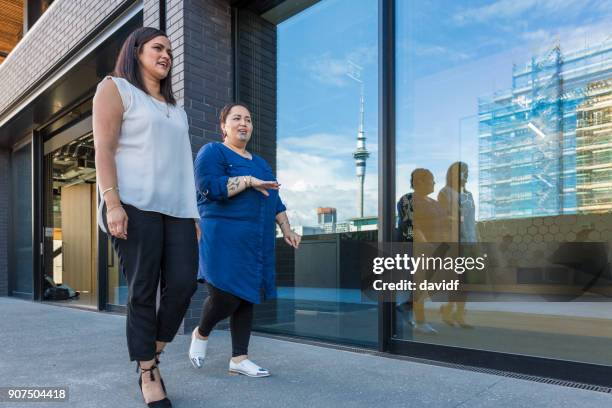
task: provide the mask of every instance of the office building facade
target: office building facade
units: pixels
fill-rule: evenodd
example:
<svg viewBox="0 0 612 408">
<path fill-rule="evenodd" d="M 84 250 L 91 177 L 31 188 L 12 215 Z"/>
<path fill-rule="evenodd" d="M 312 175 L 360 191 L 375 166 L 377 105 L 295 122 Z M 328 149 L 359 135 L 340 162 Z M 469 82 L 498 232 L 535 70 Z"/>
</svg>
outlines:
<svg viewBox="0 0 612 408">
<path fill-rule="evenodd" d="M 2 32 L 0 48 L 0 294 L 44 302 L 46 278 L 79 290 L 79 297 L 61 303 L 71 306 L 124 313 L 127 300 L 127 286 L 107 237 L 96 226 L 97 197 L 91 116 L 92 99 L 97 83 L 110 73 L 122 42 L 136 27 L 154 26 L 166 31 L 174 49 L 173 84 L 177 99 L 188 115 L 193 155 L 206 143 L 219 142 L 218 114 L 225 104 L 239 99 L 250 107 L 255 127 L 249 149 L 266 160 L 276 174 L 292 225 L 304 235 L 298 251 L 276 238 L 276 297 L 256 306 L 254 327 L 256 331 L 445 361 L 609 385 L 612 369 L 610 310 L 610 178 L 610 49 L 606 44 L 612 10 L 597 2 L 578 14 L 571 4 L 552 10 L 547 2 L 524 9 L 450 0 L 434 4 L 395 0 L 102 0 L 14 1 L 0 16 Z M 422 185 L 411 176 L 416 168 L 432 176 L 426 194 L 454 225 L 445 239 L 466 246 L 482 243 L 493 247 L 491 269 L 465 281 L 470 296 L 460 301 L 432 291 L 422 300 L 401 292 L 394 301 L 365 295 L 362 271 L 379 245 L 398 241 L 398 199 Z M 188 333 L 197 323 L 206 293 L 200 286 L 185 317 L 181 332 Z M 415 244 L 425 234 L 416 224 Z M 482 301 L 485 290 L 497 297 Z M 423 316 L 417 318 L 414 305 L 421 308 Z M 531 61 L 523 70 L 514 65 Z"/>
</svg>

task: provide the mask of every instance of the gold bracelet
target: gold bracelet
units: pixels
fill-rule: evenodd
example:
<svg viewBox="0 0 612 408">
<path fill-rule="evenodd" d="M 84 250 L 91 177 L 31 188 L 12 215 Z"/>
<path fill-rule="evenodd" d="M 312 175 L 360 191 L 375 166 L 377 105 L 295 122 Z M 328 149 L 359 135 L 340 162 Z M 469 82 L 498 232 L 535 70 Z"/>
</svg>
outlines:
<svg viewBox="0 0 612 408">
<path fill-rule="evenodd" d="M 111 212 L 113 210 L 117 208 L 122 207 L 122 205 L 120 204 L 118 205 L 117 205 L 113 207 L 109 208 L 106 210 L 107 214 Z"/>
<path fill-rule="evenodd" d="M 115 191 L 119 192 L 119 188 L 116 186 L 112 187 L 110 187 L 102 191 L 101 196 L 103 198 L 107 192 L 114 190 L 117 190 Z"/>
</svg>

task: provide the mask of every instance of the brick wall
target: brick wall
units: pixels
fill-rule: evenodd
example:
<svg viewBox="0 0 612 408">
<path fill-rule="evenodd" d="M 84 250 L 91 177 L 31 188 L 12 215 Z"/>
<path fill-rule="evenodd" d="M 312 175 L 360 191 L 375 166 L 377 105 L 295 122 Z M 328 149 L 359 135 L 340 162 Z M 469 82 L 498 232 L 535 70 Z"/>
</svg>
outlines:
<svg viewBox="0 0 612 408">
<path fill-rule="evenodd" d="M 160 0 L 143 0 L 143 27 L 149 27 L 160 28 L 160 17 L 159 8 Z"/>
<path fill-rule="evenodd" d="M 4 113 L 9 106 L 24 95 L 27 89 L 53 68 L 64 56 L 72 50 L 79 47 L 82 40 L 93 31 L 115 10 L 124 3 L 130 3 L 134 0 L 56 0 L 0 66 L 0 113 Z"/>
<path fill-rule="evenodd" d="M 9 161 L 10 155 L 8 150 L 0 149 L 0 296 L 8 296 L 8 214 L 10 191 L 10 184 Z"/>
<path fill-rule="evenodd" d="M 168 0 L 167 5 L 167 32 L 171 40 L 175 56 L 173 71 L 173 87 L 180 104 L 184 106 L 189 120 L 192 149 L 194 156 L 205 143 L 220 140 L 218 122 L 219 110 L 232 99 L 232 78 L 231 8 L 228 0 Z M 198 323 L 203 303 L 207 295 L 203 285 L 199 285 L 198 290 L 192 298 L 190 307 L 185 316 L 182 332 L 189 334 Z"/>
<path fill-rule="evenodd" d="M 240 101 L 245 103 L 250 107 L 254 126 L 253 134 L 250 144 L 250 149 L 264 158 L 276 174 L 276 108 L 277 100 L 276 96 L 277 80 L 276 68 L 277 58 L 277 37 L 276 26 L 257 15 L 247 10 L 239 10 L 238 17 L 238 58 L 237 65 L 239 70 L 238 75 L 239 90 L 238 95 Z"/>
</svg>

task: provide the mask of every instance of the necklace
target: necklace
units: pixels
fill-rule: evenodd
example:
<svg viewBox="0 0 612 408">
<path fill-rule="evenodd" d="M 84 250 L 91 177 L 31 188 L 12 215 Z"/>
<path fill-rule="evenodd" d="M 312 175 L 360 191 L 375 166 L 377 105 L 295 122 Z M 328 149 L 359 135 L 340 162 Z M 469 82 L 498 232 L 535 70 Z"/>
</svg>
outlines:
<svg viewBox="0 0 612 408">
<path fill-rule="evenodd" d="M 166 111 L 164 113 L 164 110 L 159 107 L 156 102 L 158 102 L 163 103 L 152 96 L 150 94 L 149 97 L 155 100 L 153 100 L 151 101 L 156 108 L 156 109 L 161 111 L 167 118 L 170 118 L 170 110 L 167 102 L 162 102 L 164 103 L 166 107 Z"/>
</svg>

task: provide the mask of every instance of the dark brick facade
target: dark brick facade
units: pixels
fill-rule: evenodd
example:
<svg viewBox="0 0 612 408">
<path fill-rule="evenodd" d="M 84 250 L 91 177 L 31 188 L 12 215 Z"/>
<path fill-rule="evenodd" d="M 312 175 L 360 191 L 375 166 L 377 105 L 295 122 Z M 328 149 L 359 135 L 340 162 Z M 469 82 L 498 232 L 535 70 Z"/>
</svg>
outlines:
<svg viewBox="0 0 612 408">
<path fill-rule="evenodd" d="M 8 212 L 10 192 L 10 171 L 9 164 L 10 154 L 8 150 L 0 149 L 0 296 L 4 296 L 8 295 L 8 244 L 9 234 L 8 227 L 9 216 Z"/>
<path fill-rule="evenodd" d="M 264 158 L 276 174 L 276 127 L 277 121 L 276 112 L 277 66 L 276 44 L 277 40 L 276 26 L 257 15 L 247 10 L 238 10 L 238 20 L 237 61 L 238 99 L 250 107 L 254 125 L 253 135 L 250 144 L 250 149 Z"/>
<path fill-rule="evenodd" d="M 233 75 L 232 68 L 232 39 L 231 9 L 229 0 L 185 0 L 185 1 L 168 1 L 167 29 L 175 51 L 180 54 L 175 59 L 174 81 L 173 85 L 180 97 L 189 118 L 192 149 L 194 156 L 205 143 L 220 140 L 218 119 L 221 108 L 232 100 L 233 91 L 232 84 Z M 193 297 L 184 321 L 183 332 L 190 332 L 197 325 L 206 293 L 203 285 L 199 285 L 198 290 Z"/>
</svg>

